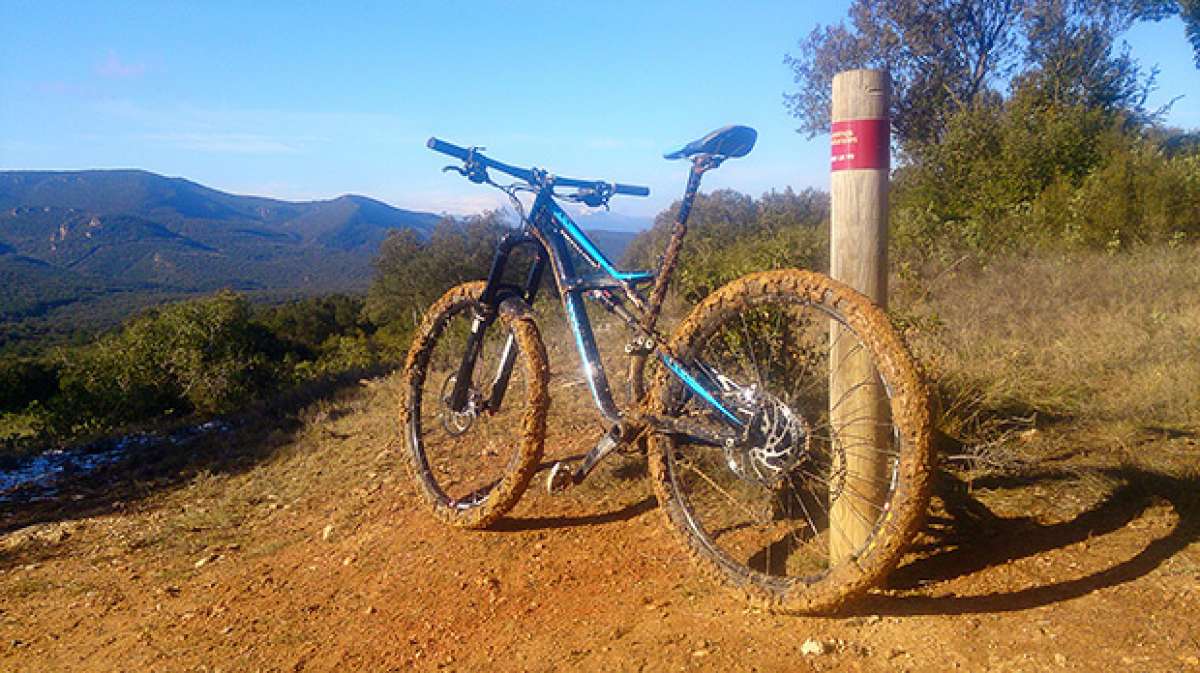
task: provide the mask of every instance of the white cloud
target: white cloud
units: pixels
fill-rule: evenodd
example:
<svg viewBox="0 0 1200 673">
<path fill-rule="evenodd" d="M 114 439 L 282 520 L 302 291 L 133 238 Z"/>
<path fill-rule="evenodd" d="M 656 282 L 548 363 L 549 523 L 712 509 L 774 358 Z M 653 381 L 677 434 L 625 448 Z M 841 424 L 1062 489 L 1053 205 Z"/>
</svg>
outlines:
<svg viewBox="0 0 1200 673">
<path fill-rule="evenodd" d="M 95 67 L 95 72 L 105 78 L 123 79 L 136 78 L 146 74 L 147 66 L 143 63 L 123 61 L 113 50 L 108 50 L 106 57 Z"/>
</svg>

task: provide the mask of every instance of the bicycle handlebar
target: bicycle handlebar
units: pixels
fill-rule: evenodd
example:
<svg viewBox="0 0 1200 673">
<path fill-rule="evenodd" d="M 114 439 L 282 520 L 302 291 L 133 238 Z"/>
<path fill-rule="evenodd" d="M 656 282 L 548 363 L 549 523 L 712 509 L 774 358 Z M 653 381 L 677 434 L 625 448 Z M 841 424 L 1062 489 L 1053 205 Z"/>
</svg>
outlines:
<svg viewBox="0 0 1200 673">
<path fill-rule="evenodd" d="M 608 187 L 612 189 L 612 193 L 636 196 L 648 196 L 650 192 L 648 187 L 615 183 L 608 183 L 601 181 L 596 181 L 580 180 L 569 178 L 555 177 L 554 182 L 555 186 L 575 187 L 589 189 L 594 189 L 598 187 Z"/>
<path fill-rule="evenodd" d="M 435 138 L 430 138 L 426 145 L 432 150 L 460 159 L 465 162 L 471 161 L 476 162 L 486 167 L 495 169 L 527 182 L 533 183 L 533 176 L 532 171 L 511 166 L 489 158 L 475 150 L 461 147 Z"/>
<path fill-rule="evenodd" d="M 538 187 L 539 183 L 535 176 L 535 170 L 518 168 L 487 157 L 474 149 L 465 148 L 431 137 L 426 146 L 433 150 L 456 158 L 466 162 L 474 162 L 485 167 L 494 169 L 534 185 Z M 650 192 L 648 187 L 592 180 L 584 180 L 554 176 L 550 185 L 565 187 L 636 196 L 648 196 Z"/>
</svg>

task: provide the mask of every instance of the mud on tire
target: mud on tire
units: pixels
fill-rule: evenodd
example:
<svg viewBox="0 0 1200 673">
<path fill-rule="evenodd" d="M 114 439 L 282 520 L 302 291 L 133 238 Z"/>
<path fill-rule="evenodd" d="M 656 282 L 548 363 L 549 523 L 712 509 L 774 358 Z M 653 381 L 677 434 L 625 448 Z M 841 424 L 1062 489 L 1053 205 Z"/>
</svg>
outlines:
<svg viewBox="0 0 1200 673">
<path fill-rule="evenodd" d="M 805 438 L 771 462 L 752 465 L 749 450 L 693 445 L 669 434 L 652 435 L 648 468 L 669 527 L 680 537 L 701 569 L 746 595 L 752 603 L 780 612 L 822 613 L 835 611 L 847 600 L 877 586 L 898 561 L 906 545 L 921 524 L 928 501 L 931 458 L 931 422 L 927 390 L 913 360 L 883 312 L 860 293 L 821 274 L 797 269 L 750 274 L 725 286 L 700 303 L 672 335 L 670 351 L 682 358 L 698 357 L 743 384 L 743 394 L 776 400 L 790 408 L 775 415 L 788 417 L 794 435 Z M 653 413 L 702 417 L 711 411 L 659 367 L 651 384 L 649 404 Z M 869 358 L 865 383 L 831 391 L 830 364 Z M 868 392 L 868 383 L 878 391 L 873 403 L 886 423 L 850 420 L 838 404 Z M 844 466 L 871 445 L 886 458 L 883 477 L 871 480 Z M 865 541 L 855 541 L 840 527 L 828 523 L 848 506 L 867 523 Z M 855 502 L 861 487 L 882 481 L 868 508 Z M 856 439 L 866 426 L 871 442 Z M 775 482 L 760 475 L 783 474 Z"/>
<path fill-rule="evenodd" d="M 494 323 L 488 329 L 472 376 L 471 391 L 477 401 L 489 390 L 504 346 L 511 334 L 518 354 L 502 405 L 498 411 L 481 410 L 477 413 L 453 413 L 446 401 L 465 348 L 465 335 L 480 308 L 484 282 L 471 282 L 454 287 L 430 307 L 417 330 L 403 373 L 403 399 L 400 413 L 408 462 L 419 491 L 428 502 L 437 518 L 450 525 L 466 528 L 484 528 L 511 509 L 523 494 L 542 457 L 549 400 L 547 389 L 548 373 L 547 356 L 537 327 L 527 306 L 518 299 L 505 299 Z"/>
</svg>

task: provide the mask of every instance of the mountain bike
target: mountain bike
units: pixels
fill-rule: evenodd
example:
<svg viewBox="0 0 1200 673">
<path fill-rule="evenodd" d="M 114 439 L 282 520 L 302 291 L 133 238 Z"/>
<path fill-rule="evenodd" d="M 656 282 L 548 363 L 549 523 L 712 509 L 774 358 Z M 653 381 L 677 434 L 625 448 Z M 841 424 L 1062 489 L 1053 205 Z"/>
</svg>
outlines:
<svg viewBox="0 0 1200 673">
<path fill-rule="evenodd" d="M 882 581 L 920 524 L 928 499 L 931 424 L 927 393 L 915 363 L 883 312 L 862 294 L 818 272 L 794 269 L 762 271 L 739 278 L 703 299 L 667 337 L 656 328 L 703 174 L 751 151 L 758 134 L 750 127 L 729 125 L 664 156 L 691 161 L 686 189 L 667 245 L 656 271 L 620 271 L 559 204 L 562 200 L 602 208 L 616 195 L 648 196 L 647 187 L 562 177 L 538 168 L 520 168 L 486 157 L 480 147 L 461 147 L 432 137 L 427 147 L 461 161 L 444 169 L 507 193 L 521 222 L 498 243 L 487 279 L 449 289 L 423 316 L 405 363 L 402 413 L 409 462 L 420 490 L 440 521 L 464 528 L 487 527 L 515 505 L 541 464 L 549 402 L 547 353 L 531 307 L 548 269 L 565 314 L 591 396 L 608 429 L 584 457 L 556 462 L 545 477 L 551 494 L 579 485 L 614 449 L 644 444 L 654 490 L 667 521 L 702 568 L 771 610 L 791 612 L 827 612 Z M 616 405 L 585 306 L 590 299 L 626 325 L 631 402 L 622 409 Z M 505 273 L 516 250 L 532 258 L 527 273 Z M 493 181 L 495 172 L 516 178 L 510 185 Z M 533 195 L 527 214 L 519 196 Z"/>
</svg>

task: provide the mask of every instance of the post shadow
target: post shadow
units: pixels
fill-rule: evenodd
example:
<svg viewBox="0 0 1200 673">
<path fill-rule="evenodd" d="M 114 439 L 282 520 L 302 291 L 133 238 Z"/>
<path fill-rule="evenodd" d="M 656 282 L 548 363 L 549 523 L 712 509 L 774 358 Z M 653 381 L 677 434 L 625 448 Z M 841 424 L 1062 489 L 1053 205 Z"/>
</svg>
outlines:
<svg viewBox="0 0 1200 673">
<path fill-rule="evenodd" d="M 854 603 L 847 611 L 853 614 L 920 615 L 952 615 L 1013 612 L 1057 603 L 1135 580 L 1151 572 L 1200 537 L 1200 478 L 1181 478 L 1131 467 L 1099 468 L 1089 472 L 1118 480 L 1121 484 L 1096 505 L 1063 522 L 1043 525 L 1030 517 L 1000 517 L 972 496 L 964 481 L 943 471 L 938 488 L 948 516 L 931 520 L 927 529 L 934 541 L 914 550 L 919 556 L 894 571 L 887 588 L 902 591 L 946 582 L 1023 558 L 1035 556 L 1118 531 L 1142 515 L 1157 499 L 1168 501 L 1179 519 L 1168 534 L 1149 541 L 1143 549 L 1128 559 L 1113 559 L 1108 567 L 1071 579 L 1031 585 L 1020 589 L 973 595 L 933 596 L 872 594 Z M 1019 476 L 997 476 L 974 481 L 977 487 L 1006 488 L 1077 478 L 1087 472 L 1046 469 Z"/>
</svg>

